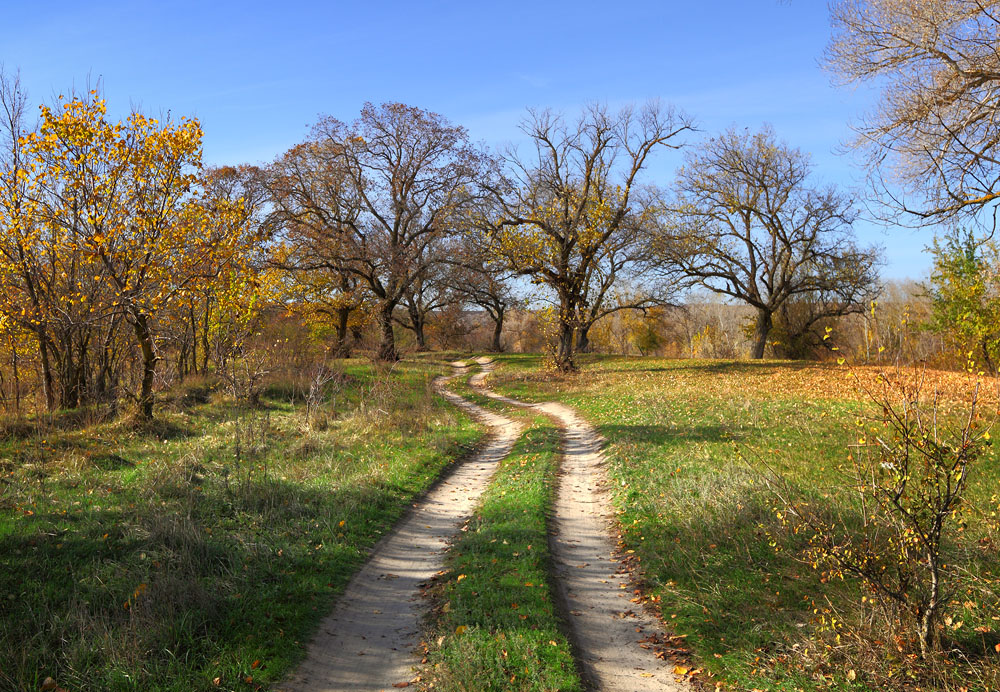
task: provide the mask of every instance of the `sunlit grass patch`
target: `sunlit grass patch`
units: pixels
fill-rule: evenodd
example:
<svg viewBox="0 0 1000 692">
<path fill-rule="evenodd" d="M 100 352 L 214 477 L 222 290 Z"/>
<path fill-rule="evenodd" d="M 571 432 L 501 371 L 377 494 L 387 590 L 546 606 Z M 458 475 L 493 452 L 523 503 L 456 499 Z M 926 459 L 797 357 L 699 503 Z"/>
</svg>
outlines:
<svg viewBox="0 0 1000 692">
<path fill-rule="evenodd" d="M 777 475 L 791 482 L 795 496 L 849 522 L 858 509 L 842 475 L 851 444 L 857 444 L 856 419 L 871 408 L 856 391 L 854 373 L 864 382 L 872 381 L 876 371 L 798 362 L 697 361 L 587 356 L 580 375 L 556 376 L 539 371 L 539 360 L 517 356 L 492 375 L 493 388 L 521 399 L 557 399 L 576 407 L 607 439 L 608 471 L 626 547 L 637 551 L 650 595 L 658 598 L 665 622 L 691 645 L 704 669 L 739 689 L 908 689 L 994 689 L 1000 670 L 994 647 L 1000 640 L 1000 563 L 997 559 L 995 522 L 991 523 L 1000 475 L 995 452 L 978 464 L 957 538 L 948 548 L 952 561 L 960 566 L 962 591 L 951 595 L 949 624 L 942 633 L 953 653 L 927 664 L 916 663 L 905 646 L 899 651 L 857 582 L 822 582 L 820 573 L 800 560 L 807 536 L 785 535 L 776 514 L 777 500 L 766 484 Z M 946 404 L 945 413 L 959 409 L 968 384 L 963 374 L 929 371 L 924 375 Z"/>
</svg>

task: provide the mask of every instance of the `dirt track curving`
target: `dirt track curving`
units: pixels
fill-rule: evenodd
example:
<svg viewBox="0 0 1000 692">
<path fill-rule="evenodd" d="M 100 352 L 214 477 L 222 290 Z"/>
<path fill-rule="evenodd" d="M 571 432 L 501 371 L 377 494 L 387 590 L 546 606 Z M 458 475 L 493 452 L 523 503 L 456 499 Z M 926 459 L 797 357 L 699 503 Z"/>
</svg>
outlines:
<svg viewBox="0 0 1000 692">
<path fill-rule="evenodd" d="M 500 461 L 509 454 L 520 433 L 520 426 L 511 420 L 483 409 L 445 390 L 443 384 L 448 378 L 439 378 L 436 383 L 439 392 L 454 404 L 468 411 L 493 431 L 485 447 L 472 458 L 458 465 L 423 498 L 389 535 L 381 540 L 362 569 L 353 577 L 329 616 L 325 618 L 309 647 L 306 659 L 290 680 L 275 688 L 280 692 L 331 692 L 391 690 L 412 680 L 417 659 L 414 650 L 419 642 L 421 609 L 420 588 L 443 567 L 444 552 L 449 541 L 472 511 Z M 465 372 L 467 365 L 455 362 L 455 377 Z"/>
<path fill-rule="evenodd" d="M 604 488 L 604 458 L 598 433 L 570 407 L 556 403 L 530 404 L 499 395 L 486 388 L 484 371 L 470 380 L 483 394 L 503 403 L 538 410 L 555 420 L 562 433 L 563 459 L 554 509 L 552 552 L 555 564 L 556 590 L 561 597 L 582 670 L 592 688 L 608 692 L 678 692 L 691 690 L 690 685 L 673 674 L 673 665 L 656 657 L 654 651 L 640 647 L 641 640 L 652 634 L 663 634 L 659 622 L 632 602 L 624 578 L 614 557 L 616 547 L 612 532 L 612 512 L 607 492 Z M 490 359 L 478 359 L 487 368 Z"/>
</svg>

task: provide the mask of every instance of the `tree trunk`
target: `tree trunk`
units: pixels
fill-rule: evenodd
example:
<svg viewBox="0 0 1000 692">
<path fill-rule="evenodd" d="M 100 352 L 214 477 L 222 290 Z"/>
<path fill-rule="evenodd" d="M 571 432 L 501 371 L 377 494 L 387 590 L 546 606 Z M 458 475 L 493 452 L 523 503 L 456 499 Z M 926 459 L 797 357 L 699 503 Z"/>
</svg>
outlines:
<svg viewBox="0 0 1000 692">
<path fill-rule="evenodd" d="M 754 334 L 754 338 L 752 354 L 752 359 L 763 359 L 768 337 L 772 327 L 772 312 L 766 309 L 758 308 L 758 312 Z"/>
<path fill-rule="evenodd" d="M 100 354 L 98 373 L 95 380 L 95 395 L 98 401 L 105 403 L 111 403 L 115 408 L 118 391 L 115 384 L 112 380 L 112 371 L 114 355 L 112 348 L 113 339 L 117 326 L 116 321 L 113 320 L 105 335 Z"/>
<path fill-rule="evenodd" d="M 394 362 L 399 360 L 399 356 L 395 346 L 395 342 L 393 326 L 393 312 L 395 307 L 395 303 L 385 302 L 379 312 L 378 321 L 381 332 L 381 342 L 376 357 L 378 361 Z"/>
<path fill-rule="evenodd" d="M 420 352 L 428 351 L 427 343 L 424 330 L 424 319 L 419 318 L 414 324 L 414 330 L 417 346 L 417 350 Z"/>
<path fill-rule="evenodd" d="M 983 355 L 987 373 L 992 373 L 996 370 L 992 359 L 990 353 L 987 340 L 983 339 L 980 344 L 981 351 Z"/>
<path fill-rule="evenodd" d="M 577 369 L 574 360 L 574 342 L 575 332 L 573 322 L 567 319 L 560 319 L 559 328 L 559 336 L 556 357 L 556 365 L 557 369 L 563 372 L 572 372 Z"/>
<path fill-rule="evenodd" d="M 504 350 L 502 342 L 502 335 L 504 320 L 504 313 L 502 310 L 497 312 L 496 316 L 494 318 L 494 327 L 491 347 L 491 351 L 495 353 L 502 353 Z"/>
<path fill-rule="evenodd" d="M 350 307 L 341 307 L 336 309 L 337 320 L 336 327 L 336 340 L 333 351 L 333 357 L 338 358 L 348 358 L 350 355 L 350 345 L 347 338 L 350 313 L 352 311 Z"/>
<path fill-rule="evenodd" d="M 78 405 L 87 405 L 93 402 L 93 384 L 88 377 L 92 370 L 91 359 L 89 347 L 90 337 L 84 338 L 81 334 L 78 350 L 77 362 L 75 374 L 75 386 L 77 390 L 77 399 Z"/>
<path fill-rule="evenodd" d="M 198 375 L 198 349 L 197 345 L 198 339 L 198 334 L 197 321 L 194 310 L 194 302 L 189 303 L 189 318 L 191 329 L 191 370 L 194 375 Z"/>
<path fill-rule="evenodd" d="M 59 408 L 66 410 L 75 409 L 79 403 L 79 397 L 78 380 L 72 357 L 71 349 L 67 349 L 60 370 L 60 386 Z"/>
<path fill-rule="evenodd" d="M 360 326 L 356 325 L 350 328 L 350 330 L 352 341 L 352 347 L 356 347 L 362 343 L 364 336 L 363 331 Z M 349 351 L 345 357 L 350 357 L 350 349 Z"/>
<path fill-rule="evenodd" d="M 152 334 L 149 326 L 148 317 L 144 314 L 138 313 L 133 316 L 133 327 L 142 352 L 143 362 L 143 374 L 138 398 L 140 418 L 147 421 L 153 419 L 154 401 L 153 387 L 155 374 L 156 359 Z"/>
<path fill-rule="evenodd" d="M 210 312 L 210 298 L 206 298 L 202 334 L 202 365 L 201 369 L 203 374 L 207 374 L 209 358 L 210 346 L 209 330 Z"/>
<path fill-rule="evenodd" d="M 918 633 L 922 659 L 926 659 L 930 652 L 939 647 L 940 639 L 937 628 L 937 622 L 940 609 L 940 566 L 937 560 L 938 552 L 934 550 L 928 550 L 927 559 L 930 575 L 929 592 L 918 613 Z"/>
<path fill-rule="evenodd" d="M 417 345 L 417 351 L 423 352 L 428 350 L 424 331 L 425 323 L 425 317 L 420 311 L 415 304 L 411 302 L 407 307 L 407 309 L 410 320 L 411 329 L 414 333 Z"/>
<path fill-rule="evenodd" d="M 15 412 L 20 416 L 21 410 L 21 381 L 19 365 L 19 356 L 16 344 L 12 340 L 11 344 L 12 362 L 12 371 L 14 379 Z"/>
<path fill-rule="evenodd" d="M 577 340 L 576 351 L 579 353 L 590 353 L 592 347 L 589 338 L 589 330 L 593 323 L 586 323 L 581 325 L 577 332 Z"/>
<path fill-rule="evenodd" d="M 54 411 L 56 407 L 56 403 L 53 379 L 48 347 L 47 336 L 43 333 L 39 335 L 39 352 L 42 368 L 43 389 L 47 410 Z"/>
<path fill-rule="evenodd" d="M 182 381 L 187 377 L 189 367 L 188 364 L 188 359 L 189 345 L 185 339 L 178 348 L 176 364 L 176 369 L 179 382 Z"/>
</svg>

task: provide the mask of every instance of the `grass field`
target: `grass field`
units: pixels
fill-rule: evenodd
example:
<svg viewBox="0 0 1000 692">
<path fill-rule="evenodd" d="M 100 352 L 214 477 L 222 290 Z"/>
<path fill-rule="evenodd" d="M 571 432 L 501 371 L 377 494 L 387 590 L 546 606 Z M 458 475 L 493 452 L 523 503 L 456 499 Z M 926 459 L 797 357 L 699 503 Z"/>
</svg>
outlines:
<svg viewBox="0 0 1000 692">
<path fill-rule="evenodd" d="M 300 658 L 310 633 L 371 547 L 446 465 L 469 451 L 482 435 L 479 426 L 431 392 L 430 379 L 446 367 L 429 362 L 402 363 L 390 372 L 377 372 L 365 363 L 346 361 L 335 396 L 317 410 L 306 425 L 301 385 L 277 384 L 266 390 L 260 407 L 240 407 L 211 389 L 209 382 L 192 382 L 169 395 L 156 426 L 138 430 L 125 424 L 97 424 L 77 429 L 24 431 L 0 441 L 0 690 L 36 690 L 49 675 L 68 690 L 260 690 L 286 673 Z"/>
<path fill-rule="evenodd" d="M 556 399 L 576 407 L 606 437 L 614 498 L 627 548 L 635 550 L 647 582 L 647 595 L 659 604 L 664 621 L 692 647 L 700 667 L 731 688 L 769 690 L 824 689 L 884 689 L 889 685 L 917 689 L 995 689 L 1000 658 L 993 648 L 1000 640 L 999 565 L 995 513 L 999 473 L 995 453 L 978 464 L 972 479 L 967 527 L 948 548 L 956 563 L 968 569 L 962 590 L 951 598 L 946 640 L 958 653 L 939 660 L 933 675 L 921 682 L 920 665 L 889 642 L 876 639 L 864 628 L 878 622 L 869 608 L 860 606 L 860 588 L 850 581 L 822 583 L 818 573 L 796 558 L 802 539 L 779 539 L 780 553 L 769 544 L 775 527 L 774 498 L 763 483 L 770 469 L 792 480 L 801 495 L 834 508 L 848 509 L 838 484 L 839 470 L 856 435 L 855 418 L 864 411 L 846 368 L 804 363 L 588 358 L 580 375 L 561 377 L 544 370 L 538 357 L 510 356 L 490 380 L 496 390 L 526 400 Z M 934 375 L 943 391 L 962 389 L 962 376 Z"/>
<path fill-rule="evenodd" d="M 193 380 L 169 394 L 156 425 L 139 428 L 123 423 L 10 427 L 0 446 L 0 690 L 38 689 L 49 676 L 67 690 L 262 690 L 296 664 L 315 625 L 377 540 L 447 465 L 474 447 L 483 430 L 432 392 L 430 379 L 446 368 L 435 355 L 379 372 L 360 362 L 347 362 L 325 402 L 306 416 L 305 383 L 273 383 L 256 407 L 237 406 L 205 381 Z M 606 437 L 613 496 L 626 549 L 635 551 L 649 598 L 672 631 L 686 640 L 709 688 L 757 690 L 992 690 L 1000 677 L 1000 468 L 994 451 L 975 466 L 962 528 L 947 546 L 958 591 L 952 594 L 942 635 L 950 654 L 934 659 L 933 671 L 892 639 L 855 582 L 827 581 L 799 559 L 803 538 L 781 533 L 766 480 L 773 471 L 792 481 L 796 493 L 833 511 L 852 512 L 838 479 L 866 409 L 846 368 L 791 362 L 734 362 L 588 357 L 579 376 L 553 376 L 534 356 L 508 356 L 490 379 L 495 389 L 524 400 L 559 399 L 577 408 Z M 428 622 L 428 681 L 441 690 L 577 690 L 582 687 L 552 599 L 546 524 L 558 460 L 558 434 L 548 420 L 486 400 L 460 380 L 451 388 L 477 403 L 523 419 L 527 427 L 448 556 L 447 568 L 433 590 L 434 611 Z M 962 376 L 932 372 L 930 382 L 942 391 L 944 418 L 961 409 Z"/>
</svg>

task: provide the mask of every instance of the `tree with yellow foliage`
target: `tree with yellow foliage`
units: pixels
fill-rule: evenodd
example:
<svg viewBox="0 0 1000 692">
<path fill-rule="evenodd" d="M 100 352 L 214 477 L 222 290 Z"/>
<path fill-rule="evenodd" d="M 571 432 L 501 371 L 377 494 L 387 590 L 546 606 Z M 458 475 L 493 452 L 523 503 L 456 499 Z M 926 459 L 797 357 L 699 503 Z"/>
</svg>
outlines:
<svg viewBox="0 0 1000 692">
<path fill-rule="evenodd" d="M 153 417 L 156 364 L 160 360 L 158 331 L 163 328 L 161 317 L 203 282 L 210 282 L 245 259 L 248 236 L 243 203 L 210 197 L 200 182 L 202 129 L 197 121 L 182 118 L 178 123 L 164 123 L 138 112 L 121 122 L 108 121 L 105 101 L 96 93 L 59 99 L 55 106 L 42 106 L 38 128 L 18 138 L 29 169 L 31 210 L 15 223 L 5 223 L 4 244 L 26 249 L 53 260 L 44 275 L 63 282 L 58 288 L 51 282 L 45 284 L 55 300 L 34 306 L 35 321 L 43 324 L 74 309 L 73 324 L 101 323 L 111 325 L 120 319 L 130 327 L 141 356 L 141 377 L 135 397 L 141 419 Z M 28 277 L 22 283 L 29 296 L 37 284 Z M 45 335 L 39 341 L 53 347 L 55 342 Z"/>
<path fill-rule="evenodd" d="M 106 293 L 93 257 L 74 245 L 70 234 L 62 225 L 49 222 L 51 216 L 44 194 L 45 189 L 55 184 L 54 170 L 37 160 L 30 146 L 33 135 L 26 123 L 27 99 L 17 78 L 0 75 L 0 102 L 3 112 L 3 146 L 0 158 L 0 286 L 0 311 L 10 326 L 32 335 L 37 346 L 43 394 L 47 408 L 73 407 L 90 398 L 86 361 L 94 343 L 106 341 L 96 333 L 104 321 L 94 319 L 94 305 L 100 303 Z M 105 335 L 113 331 L 113 325 L 108 325 Z"/>
</svg>

